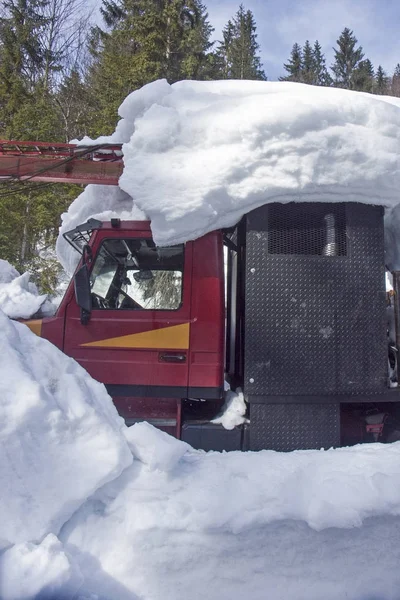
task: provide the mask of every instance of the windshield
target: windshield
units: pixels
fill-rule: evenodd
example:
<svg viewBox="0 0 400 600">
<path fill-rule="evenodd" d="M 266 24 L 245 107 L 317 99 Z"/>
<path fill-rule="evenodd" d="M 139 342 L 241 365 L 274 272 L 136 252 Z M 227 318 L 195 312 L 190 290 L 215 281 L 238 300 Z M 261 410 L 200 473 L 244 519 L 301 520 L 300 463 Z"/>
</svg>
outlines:
<svg viewBox="0 0 400 600">
<path fill-rule="evenodd" d="M 125 238 L 127 239 L 110 239 L 103 242 L 94 263 L 91 275 L 92 304 L 94 309 L 129 309 L 158 310 L 177 310 L 181 306 L 182 298 L 184 254 L 184 246 L 180 245 L 162 248 L 156 247 L 151 239 Z"/>
</svg>

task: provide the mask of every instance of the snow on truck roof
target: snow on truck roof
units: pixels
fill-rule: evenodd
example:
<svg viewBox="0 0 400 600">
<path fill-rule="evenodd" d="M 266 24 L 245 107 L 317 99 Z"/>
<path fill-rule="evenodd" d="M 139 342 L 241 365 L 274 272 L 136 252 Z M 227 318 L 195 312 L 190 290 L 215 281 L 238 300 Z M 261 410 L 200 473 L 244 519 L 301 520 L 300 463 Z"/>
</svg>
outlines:
<svg viewBox="0 0 400 600">
<path fill-rule="evenodd" d="M 85 138 L 81 143 L 123 143 L 124 169 L 117 190 L 89 185 L 64 216 L 63 231 L 92 216 L 103 218 L 118 216 L 125 219 L 151 219 L 154 241 L 159 245 L 168 245 L 194 239 L 212 230 L 233 225 L 247 212 L 267 202 L 350 201 L 394 207 L 400 202 L 400 99 L 287 82 L 239 81 L 182 81 L 171 85 L 160 79 L 128 95 L 119 109 L 120 120 L 113 135 L 92 140 Z M 59 247 L 60 259 L 70 271 L 73 266 L 70 256 L 61 243 Z"/>
</svg>

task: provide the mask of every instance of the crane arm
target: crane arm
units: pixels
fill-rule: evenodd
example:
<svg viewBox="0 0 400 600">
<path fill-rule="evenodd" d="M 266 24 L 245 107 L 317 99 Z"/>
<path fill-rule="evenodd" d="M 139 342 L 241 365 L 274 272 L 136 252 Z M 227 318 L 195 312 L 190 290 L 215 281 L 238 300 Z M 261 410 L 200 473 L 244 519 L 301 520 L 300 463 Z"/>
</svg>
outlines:
<svg viewBox="0 0 400 600">
<path fill-rule="evenodd" d="M 31 142 L 0 140 L 0 182 L 27 181 L 87 184 L 118 185 L 118 181 L 123 169 L 122 152 L 122 145 L 103 144 L 94 146 L 78 146 L 74 144 L 53 144 L 45 142 Z"/>
</svg>

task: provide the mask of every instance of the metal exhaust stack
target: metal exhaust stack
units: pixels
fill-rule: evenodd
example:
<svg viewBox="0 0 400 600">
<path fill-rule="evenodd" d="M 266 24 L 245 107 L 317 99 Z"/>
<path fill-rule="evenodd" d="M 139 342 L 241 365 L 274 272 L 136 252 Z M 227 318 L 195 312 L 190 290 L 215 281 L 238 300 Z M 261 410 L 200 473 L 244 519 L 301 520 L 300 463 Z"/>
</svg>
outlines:
<svg viewBox="0 0 400 600">
<path fill-rule="evenodd" d="M 334 214 L 330 213 L 324 216 L 326 227 L 326 243 L 323 250 L 323 256 L 338 256 L 338 250 L 336 240 L 336 223 Z"/>
</svg>

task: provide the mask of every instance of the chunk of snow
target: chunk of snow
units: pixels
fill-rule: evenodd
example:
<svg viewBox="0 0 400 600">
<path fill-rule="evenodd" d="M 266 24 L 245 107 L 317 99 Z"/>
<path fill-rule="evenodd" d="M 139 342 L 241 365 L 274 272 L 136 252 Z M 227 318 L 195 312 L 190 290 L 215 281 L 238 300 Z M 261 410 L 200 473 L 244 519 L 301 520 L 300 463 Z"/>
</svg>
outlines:
<svg viewBox="0 0 400 600">
<path fill-rule="evenodd" d="M 83 580 L 78 567 L 69 558 L 64 551 L 61 543 L 53 534 L 49 534 L 41 543 L 37 545 L 29 542 L 17 544 L 0 555 L 0 599 L 5 600 L 27 600 L 37 598 L 41 600 L 52 600 L 56 598 L 67 600 L 74 598 Z"/>
<path fill-rule="evenodd" d="M 36 285 L 30 279 L 31 273 L 27 272 L 22 275 L 11 265 L 6 261 L 0 259 L 0 308 L 8 317 L 16 319 L 27 319 L 35 315 L 44 316 L 48 316 L 53 315 L 57 307 L 54 303 L 49 300 L 46 294 L 40 296 Z"/>
<path fill-rule="evenodd" d="M 191 447 L 186 443 L 181 441 L 154 427 L 146 422 L 137 423 L 125 430 L 125 435 L 129 445 L 135 457 L 137 458 L 151 470 L 169 471 L 173 469 L 176 464 Z"/>
<path fill-rule="evenodd" d="M 8 316 L 15 319 L 20 318 L 28 319 L 40 311 L 47 299 L 47 295 L 39 295 L 35 284 L 30 282 L 30 273 L 27 272 L 15 278 L 10 283 L 0 283 L 0 309 Z"/>
<path fill-rule="evenodd" d="M 67 519 L 96 489 L 119 475 L 133 460 L 122 431 L 125 427 L 103 385 L 95 381 L 73 359 L 69 358 L 47 341 L 36 336 L 24 325 L 11 321 L 0 310 L 0 448 L 2 459 L 0 463 L 0 549 L 15 543 L 39 540 L 49 532 L 57 533 Z"/>
<path fill-rule="evenodd" d="M 315 201 L 331 202 L 346 201 L 393 206 L 399 203 L 400 175 L 400 113 L 399 106 L 387 98 L 339 89 L 320 87 L 288 82 L 235 81 L 183 81 L 170 85 L 161 80 L 149 84 L 129 95 L 119 109 L 121 118 L 114 135 L 93 141 L 124 142 L 123 149 L 125 166 L 119 184 L 151 221 L 154 240 L 159 245 L 179 243 L 199 237 L 209 231 L 235 224 L 244 213 L 268 202 Z M 99 195 L 96 213 L 102 212 L 102 199 Z M 113 210 L 118 211 L 118 197 Z"/>
<path fill-rule="evenodd" d="M 235 427 L 249 421 L 245 418 L 246 410 L 246 405 L 242 391 L 239 387 L 236 391 L 230 390 L 225 393 L 225 401 L 221 415 L 211 421 L 215 424 L 221 424 L 225 429 L 230 430 L 234 429 Z"/>
<path fill-rule="evenodd" d="M 59 259 L 65 270 L 71 275 L 73 274 L 79 261 L 80 256 L 76 250 L 63 238 L 63 234 L 68 231 L 85 222 L 90 218 L 94 218 L 103 221 L 109 221 L 113 218 L 120 218 L 123 220 L 132 220 L 139 221 L 147 219 L 142 211 L 137 208 L 132 199 L 124 192 L 120 188 L 112 186 L 88 185 L 78 197 L 70 206 L 67 212 L 62 214 L 62 222 L 56 248 Z"/>
</svg>

